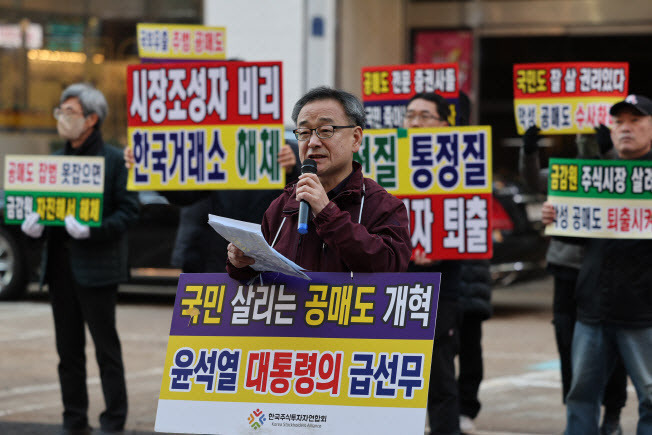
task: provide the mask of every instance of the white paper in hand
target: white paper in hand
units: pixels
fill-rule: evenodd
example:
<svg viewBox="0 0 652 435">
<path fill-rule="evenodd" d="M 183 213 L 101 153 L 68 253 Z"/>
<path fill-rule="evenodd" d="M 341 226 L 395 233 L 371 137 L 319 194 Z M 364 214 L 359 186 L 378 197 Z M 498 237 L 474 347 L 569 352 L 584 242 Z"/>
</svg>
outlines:
<svg viewBox="0 0 652 435">
<path fill-rule="evenodd" d="M 264 238 L 262 234 L 260 225 L 213 215 L 209 214 L 208 224 L 223 237 L 243 251 L 246 255 L 253 258 L 255 262 L 251 267 L 256 270 L 261 271 L 273 271 L 310 280 L 310 278 L 303 271 L 304 269 L 285 257 L 270 246 Z"/>
</svg>

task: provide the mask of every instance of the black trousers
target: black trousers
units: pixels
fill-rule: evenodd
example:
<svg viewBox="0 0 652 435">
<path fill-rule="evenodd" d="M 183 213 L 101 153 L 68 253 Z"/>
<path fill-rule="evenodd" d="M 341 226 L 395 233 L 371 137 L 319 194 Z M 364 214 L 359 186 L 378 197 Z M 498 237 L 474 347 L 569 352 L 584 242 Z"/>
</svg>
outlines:
<svg viewBox="0 0 652 435">
<path fill-rule="evenodd" d="M 459 414 L 458 391 L 455 369 L 455 358 L 459 350 L 459 325 L 460 313 L 457 301 L 440 299 L 438 305 L 430 377 L 428 403 L 427 407 L 432 435 L 459 434 Z"/>
<path fill-rule="evenodd" d="M 100 415 L 100 427 L 107 431 L 123 430 L 127 414 L 127 396 L 120 342 L 117 332 L 115 317 L 117 294 L 117 285 L 86 287 L 77 284 L 73 278 L 68 257 L 62 249 L 61 255 L 51 255 L 48 266 L 49 292 L 54 318 L 56 346 L 59 357 L 58 371 L 64 408 L 63 417 L 63 426 L 68 429 L 80 429 L 89 426 L 87 414 L 89 402 L 86 383 L 85 324 L 87 324 L 94 343 L 106 408 Z"/>
<path fill-rule="evenodd" d="M 577 307 L 575 297 L 575 289 L 577 278 L 577 272 L 570 274 L 565 270 L 562 276 L 554 274 L 553 311 L 553 321 L 557 346 L 560 357 L 563 399 L 564 403 L 571 385 L 572 373 L 571 354 L 572 340 L 577 313 Z M 626 371 L 622 361 L 619 356 L 616 366 L 609 379 L 604 391 L 603 403 L 606 415 L 619 416 L 621 409 L 625 406 L 627 395 L 626 389 L 627 385 Z"/>
<path fill-rule="evenodd" d="M 482 318 L 470 315 L 464 315 L 461 323 L 460 330 L 459 369 L 458 379 L 460 414 L 465 415 L 473 419 L 477 417 L 481 407 L 478 397 L 479 388 L 483 378 L 483 358 L 481 342 L 482 336 Z"/>
</svg>

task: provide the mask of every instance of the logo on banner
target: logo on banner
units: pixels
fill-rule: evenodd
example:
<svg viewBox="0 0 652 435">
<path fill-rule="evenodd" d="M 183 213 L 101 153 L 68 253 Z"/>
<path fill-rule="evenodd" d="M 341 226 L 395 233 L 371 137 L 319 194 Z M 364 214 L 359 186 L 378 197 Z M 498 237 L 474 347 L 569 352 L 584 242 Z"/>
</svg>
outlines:
<svg viewBox="0 0 652 435">
<path fill-rule="evenodd" d="M 303 414 L 280 412 L 268 412 L 268 420 L 273 427 L 296 428 L 302 428 L 321 429 L 327 421 L 327 415 L 317 414 Z"/>
<path fill-rule="evenodd" d="M 630 95 L 626 97 L 625 101 L 628 103 L 633 104 L 637 104 L 638 102 L 636 96 L 637 95 Z"/>
<path fill-rule="evenodd" d="M 249 424 L 252 428 L 256 430 L 264 425 L 265 421 L 267 421 L 267 419 L 264 413 L 264 412 L 259 409 L 257 409 L 251 412 L 247 419 L 247 420 Z"/>
</svg>

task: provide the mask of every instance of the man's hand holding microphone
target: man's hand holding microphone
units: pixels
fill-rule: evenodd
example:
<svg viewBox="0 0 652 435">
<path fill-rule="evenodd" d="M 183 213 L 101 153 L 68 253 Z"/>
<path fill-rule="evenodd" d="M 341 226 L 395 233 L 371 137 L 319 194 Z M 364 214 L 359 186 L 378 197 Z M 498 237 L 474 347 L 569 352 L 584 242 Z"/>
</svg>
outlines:
<svg viewBox="0 0 652 435">
<path fill-rule="evenodd" d="M 301 168 L 301 174 L 297 183 L 296 193 L 296 197 L 300 204 L 297 229 L 300 234 L 306 234 L 308 230 L 309 215 L 312 209 L 315 215 L 319 213 L 329 201 L 327 196 L 317 176 L 317 169 L 316 162 L 312 159 L 305 159 Z M 326 203 L 322 203 L 321 191 L 326 197 Z"/>
<path fill-rule="evenodd" d="M 328 204 L 330 200 L 317 175 L 317 166 L 315 161 L 311 159 L 305 159 L 302 164 L 301 173 L 296 188 L 296 198 L 300 203 L 297 231 L 301 234 L 306 234 L 308 230 L 309 215 L 312 213 L 314 217 L 321 212 Z M 246 256 L 244 252 L 230 242 L 227 249 L 229 262 L 234 266 L 238 268 L 249 266 L 256 262 L 253 258 Z"/>
</svg>

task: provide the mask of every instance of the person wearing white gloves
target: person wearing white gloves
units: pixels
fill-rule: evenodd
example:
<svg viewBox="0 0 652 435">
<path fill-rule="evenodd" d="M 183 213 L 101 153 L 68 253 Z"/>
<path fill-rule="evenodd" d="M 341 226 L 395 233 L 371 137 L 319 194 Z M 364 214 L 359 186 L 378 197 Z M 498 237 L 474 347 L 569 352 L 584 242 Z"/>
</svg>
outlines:
<svg viewBox="0 0 652 435">
<path fill-rule="evenodd" d="M 44 230 L 44 226 L 38 222 L 40 218 L 39 213 L 33 212 L 28 214 L 26 218 L 23 222 L 21 226 L 21 230 L 27 235 L 33 238 L 40 238 L 42 235 Z"/>
<path fill-rule="evenodd" d="M 86 225 L 80 224 L 73 215 L 67 215 L 64 220 L 66 232 L 73 238 L 77 240 L 81 240 L 86 239 L 90 237 L 90 227 Z"/>
<path fill-rule="evenodd" d="M 99 416 L 100 433 L 123 433 L 127 413 L 127 396 L 120 342 L 117 331 L 115 315 L 118 283 L 127 279 L 127 227 L 138 216 L 138 203 L 136 193 L 126 191 L 127 173 L 121 151 L 103 143 L 100 127 L 108 112 L 106 100 L 100 91 L 87 84 L 77 83 L 63 90 L 59 106 L 54 110 L 59 135 L 66 140 L 64 149 L 57 153 L 69 156 L 102 156 L 105 160 L 102 225 L 98 227 L 83 225 L 72 216 L 66 216 L 63 227 L 50 226 L 46 228 L 40 223 L 38 213 L 28 215 L 21 227 L 26 235 L 33 238 L 45 237 L 46 243 L 43 259 L 41 283 L 47 282 L 54 319 L 56 346 L 59 357 L 58 371 L 64 408 L 62 434 L 91 434 L 87 413 L 89 404 L 86 384 L 85 329 L 86 323 L 94 342 L 106 408 Z"/>
<path fill-rule="evenodd" d="M 82 224 L 77 221 L 73 215 L 67 215 L 64 220 L 65 228 L 68 234 L 73 238 L 79 240 L 90 238 L 90 227 Z M 21 226 L 21 230 L 27 235 L 33 238 L 40 238 L 42 235 L 45 227 L 39 223 L 40 216 L 37 212 L 32 212 L 25 219 Z"/>
</svg>

